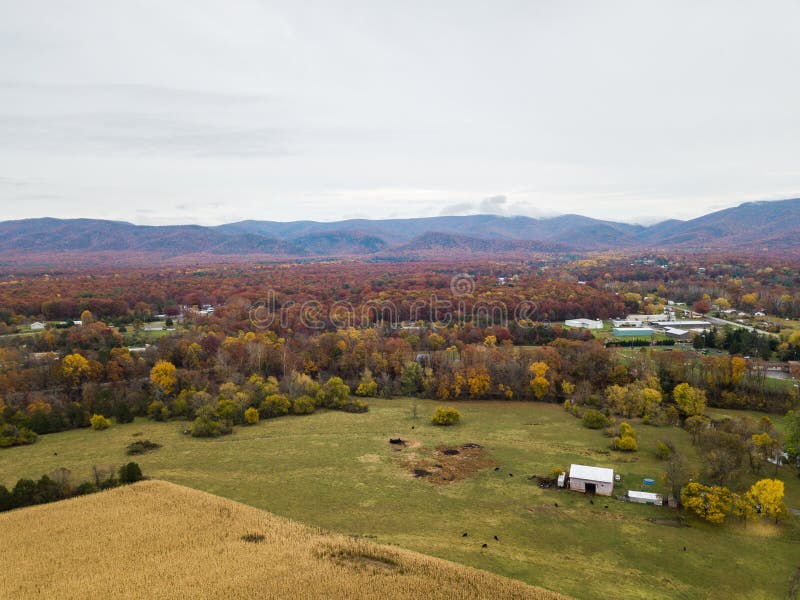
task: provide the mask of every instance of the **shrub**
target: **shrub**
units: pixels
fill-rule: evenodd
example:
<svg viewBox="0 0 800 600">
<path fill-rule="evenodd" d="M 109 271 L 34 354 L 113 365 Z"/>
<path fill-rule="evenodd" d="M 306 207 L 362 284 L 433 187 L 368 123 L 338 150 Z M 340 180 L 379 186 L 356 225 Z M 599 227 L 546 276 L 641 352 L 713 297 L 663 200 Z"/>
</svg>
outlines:
<svg viewBox="0 0 800 600">
<path fill-rule="evenodd" d="M 600 429 L 609 425 L 609 419 L 601 412 L 593 409 L 589 409 L 584 412 L 582 416 L 582 422 L 584 426 L 590 429 Z"/>
<path fill-rule="evenodd" d="M 98 491 L 98 487 L 92 482 L 87 481 L 80 484 L 74 488 L 73 492 L 73 496 L 77 496 L 89 494 L 94 493 Z"/>
<path fill-rule="evenodd" d="M 376 395 L 378 390 L 378 385 L 374 380 L 370 380 L 372 381 L 360 382 L 357 387 L 356 386 L 355 395 L 363 397 L 372 397 Z"/>
<path fill-rule="evenodd" d="M 203 406 L 198 411 L 198 415 L 193 422 L 190 432 L 193 437 L 215 437 L 226 434 L 231 433 L 232 428 L 228 422 L 220 420 L 214 409 L 210 406 Z"/>
<path fill-rule="evenodd" d="M 252 425 L 258 423 L 259 419 L 259 411 L 255 408 L 251 407 L 246 409 L 244 413 L 244 418 L 246 423 Z"/>
<path fill-rule="evenodd" d="M 123 424 L 133 422 L 134 416 L 127 401 L 123 400 L 118 402 L 117 402 L 114 408 L 113 415 L 118 424 Z"/>
<path fill-rule="evenodd" d="M 315 403 L 314 399 L 309 396 L 300 396 L 294 400 L 292 407 L 292 413 L 299 415 L 306 414 L 310 414 L 314 412 L 315 408 Z"/>
<path fill-rule="evenodd" d="M 264 399 L 260 406 L 259 411 L 261 418 L 273 418 L 288 414 L 292 405 L 287 395 L 283 394 L 271 394 Z"/>
<path fill-rule="evenodd" d="M 454 425 L 460 422 L 460 413 L 455 408 L 447 407 L 441 407 L 436 409 L 431 419 L 432 424 L 440 426 L 447 426 Z"/>
<path fill-rule="evenodd" d="M 613 438 L 612 444 L 614 448 L 621 451 L 632 452 L 636 451 L 638 447 L 636 439 L 632 436 L 628 435 L 618 436 Z"/>
<path fill-rule="evenodd" d="M 10 424 L 5 424 L 0 427 L 0 448 L 4 448 L 19 445 L 31 444 L 35 442 L 38 436 L 35 432 L 25 427 L 16 427 Z"/>
<path fill-rule="evenodd" d="M 368 411 L 368 406 L 365 402 L 357 400 L 351 400 L 342 406 L 341 409 L 342 411 L 350 413 L 364 413 Z"/>
<path fill-rule="evenodd" d="M 147 415 L 152 419 L 156 421 L 166 421 L 169 417 L 169 412 L 167 408 L 164 403 L 158 400 L 155 400 L 148 405 L 147 410 Z"/>
<path fill-rule="evenodd" d="M 631 437 L 635 438 L 636 437 L 633 429 L 631 425 L 626 422 L 622 422 L 619 426 L 619 435 L 622 437 Z"/>
<path fill-rule="evenodd" d="M 108 428 L 111 424 L 110 420 L 102 415 L 97 414 L 93 414 L 90 419 L 90 425 L 93 430 L 103 430 Z"/>
<path fill-rule="evenodd" d="M 657 457 L 662 460 L 667 460 L 672 455 L 672 451 L 668 444 L 662 441 L 659 441 L 656 446 L 655 453 Z"/>
<path fill-rule="evenodd" d="M 126 450 L 126 454 L 130 455 L 134 455 L 143 454 L 151 450 L 154 450 L 161 447 L 161 445 L 157 443 L 154 443 L 148 440 L 137 440 L 127 446 Z"/>
<path fill-rule="evenodd" d="M 330 408 L 342 408 L 348 401 L 350 393 L 350 389 L 343 381 L 340 377 L 332 377 L 323 385 L 317 397 L 321 405 Z"/>
<path fill-rule="evenodd" d="M 130 462 L 119 469 L 119 482 L 122 484 L 134 483 L 140 481 L 143 477 L 141 469 L 137 463 L 133 462 Z"/>
</svg>

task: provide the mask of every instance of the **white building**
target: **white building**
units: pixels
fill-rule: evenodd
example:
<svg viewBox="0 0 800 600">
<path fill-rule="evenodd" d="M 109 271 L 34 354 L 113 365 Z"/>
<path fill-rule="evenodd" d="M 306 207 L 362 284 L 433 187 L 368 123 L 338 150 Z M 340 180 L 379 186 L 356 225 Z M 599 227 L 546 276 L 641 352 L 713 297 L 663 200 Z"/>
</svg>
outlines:
<svg viewBox="0 0 800 600">
<path fill-rule="evenodd" d="M 688 338 L 690 332 L 687 330 L 678 328 L 670 327 L 666 327 L 663 332 L 672 337 L 684 339 Z"/>
<path fill-rule="evenodd" d="M 39 321 L 35 322 L 30 325 L 30 329 L 35 331 L 38 330 L 42 330 L 45 328 L 45 324 Z"/>
<path fill-rule="evenodd" d="M 639 323 L 651 323 L 665 321 L 669 320 L 669 315 L 664 313 L 660 314 L 631 314 L 627 316 L 627 321 L 633 321 Z"/>
<path fill-rule="evenodd" d="M 657 324 L 664 328 L 675 328 L 687 330 L 706 329 L 711 328 L 711 323 L 703 320 L 676 320 L 672 321 L 663 321 Z"/>
<path fill-rule="evenodd" d="M 660 507 L 663 503 L 663 499 L 661 495 L 656 493 L 628 490 L 627 494 L 626 494 L 628 501 L 636 503 L 647 504 L 652 504 Z"/>
<path fill-rule="evenodd" d="M 595 467 L 575 464 L 571 464 L 569 474 L 569 490 L 578 491 L 584 493 L 595 493 L 601 495 L 611 496 L 613 491 L 614 479 L 614 471 L 610 468 Z"/>
<path fill-rule="evenodd" d="M 581 318 L 579 319 L 573 319 L 565 320 L 564 324 L 569 327 L 589 329 L 595 330 L 603 328 L 603 324 L 602 320 L 594 320 Z"/>
</svg>

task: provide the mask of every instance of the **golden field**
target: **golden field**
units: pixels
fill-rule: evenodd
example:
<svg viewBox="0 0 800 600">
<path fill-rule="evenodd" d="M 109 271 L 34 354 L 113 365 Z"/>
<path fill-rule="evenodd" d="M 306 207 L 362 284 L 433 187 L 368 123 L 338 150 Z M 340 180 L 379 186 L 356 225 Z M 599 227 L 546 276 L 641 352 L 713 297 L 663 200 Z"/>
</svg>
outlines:
<svg viewBox="0 0 800 600">
<path fill-rule="evenodd" d="M 17 598 L 410 598 L 418 599 L 511 598 L 555 599 L 563 596 L 495 575 L 409 551 L 324 532 L 227 499 L 162 481 L 148 481 L 96 494 L 0 514 L 0 597 Z"/>
</svg>

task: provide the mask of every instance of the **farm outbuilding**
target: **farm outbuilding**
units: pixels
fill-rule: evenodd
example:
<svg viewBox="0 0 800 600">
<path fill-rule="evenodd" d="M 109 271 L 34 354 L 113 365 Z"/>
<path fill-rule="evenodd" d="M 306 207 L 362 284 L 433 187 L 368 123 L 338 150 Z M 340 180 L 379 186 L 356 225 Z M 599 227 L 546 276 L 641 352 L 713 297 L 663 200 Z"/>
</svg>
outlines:
<svg viewBox="0 0 800 600">
<path fill-rule="evenodd" d="M 660 507 L 663 503 L 663 497 L 657 493 L 628 490 L 627 494 L 627 498 L 630 502 L 655 505 Z"/>
<path fill-rule="evenodd" d="M 614 480 L 614 471 L 610 468 L 595 467 L 575 464 L 571 464 L 569 474 L 569 490 L 578 491 L 584 493 L 594 493 L 600 495 L 612 496 Z"/>
</svg>

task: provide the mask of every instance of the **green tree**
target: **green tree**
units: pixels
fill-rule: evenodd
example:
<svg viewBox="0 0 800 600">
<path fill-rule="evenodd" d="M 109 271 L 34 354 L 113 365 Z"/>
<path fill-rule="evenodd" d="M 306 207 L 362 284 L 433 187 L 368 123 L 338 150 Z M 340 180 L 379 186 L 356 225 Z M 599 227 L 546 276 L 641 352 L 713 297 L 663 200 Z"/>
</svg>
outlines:
<svg viewBox="0 0 800 600">
<path fill-rule="evenodd" d="M 409 361 L 404 366 L 400 378 L 400 382 L 401 392 L 405 395 L 414 395 L 418 393 L 422 390 L 424 372 L 422 368 L 416 361 Z"/>
<path fill-rule="evenodd" d="M 119 483 L 124 484 L 134 483 L 143 479 L 143 475 L 140 466 L 134 462 L 129 462 L 129 463 L 119 468 Z"/>
</svg>

